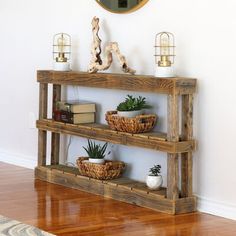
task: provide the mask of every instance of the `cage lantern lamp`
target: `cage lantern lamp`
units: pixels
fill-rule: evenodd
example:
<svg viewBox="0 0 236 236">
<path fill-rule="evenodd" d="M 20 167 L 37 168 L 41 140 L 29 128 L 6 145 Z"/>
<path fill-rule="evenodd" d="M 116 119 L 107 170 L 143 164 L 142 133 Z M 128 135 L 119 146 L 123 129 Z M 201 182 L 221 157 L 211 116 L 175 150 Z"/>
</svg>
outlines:
<svg viewBox="0 0 236 236">
<path fill-rule="evenodd" d="M 71 36 L 65 33 L 57 33 L 59 34 L 55 34 L 53 38 L 53 59 L 54 63 L 53 67 L 55 71 L 68 71 L 70 70 L 70 66 L 71 48 Z"/>
<path fill-rule="evenodd" d="M 156 33 L 155 42 L 155 59 L 156 67 L 155 76 L 158 77 L 174 77 L 174 68 L 173 63 L 174 65 L 175 49 L 174 34 L 167 32 L 161 32 L 157 34 Z"/>
</svg>

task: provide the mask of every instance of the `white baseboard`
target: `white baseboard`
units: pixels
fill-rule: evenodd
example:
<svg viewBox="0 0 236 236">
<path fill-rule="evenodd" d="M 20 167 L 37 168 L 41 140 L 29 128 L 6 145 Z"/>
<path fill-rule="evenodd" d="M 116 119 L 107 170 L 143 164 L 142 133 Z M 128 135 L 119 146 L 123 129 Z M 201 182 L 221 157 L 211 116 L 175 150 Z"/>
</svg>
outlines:
<svg viewBox="0 0 236 236">
<path fill-rule="evenodd" d="M 235 220 L 236 220 L 236 205 L 232 205 L 224 202 L 221 202 L 210 199 L 203 197 L 197 196 L 197 209 L 198 211 L 214 215 L 230 219 Z"/>
<path fill-rule="evenodd" d="M 37 165 L 37 159 L 36 157 L 21 155 L 23 154 L 12 153 L 4 150 L 0 150 L 0 161 L 11 164 L 27 168 L 32 169 L 34 169 Z"/>
</svg>

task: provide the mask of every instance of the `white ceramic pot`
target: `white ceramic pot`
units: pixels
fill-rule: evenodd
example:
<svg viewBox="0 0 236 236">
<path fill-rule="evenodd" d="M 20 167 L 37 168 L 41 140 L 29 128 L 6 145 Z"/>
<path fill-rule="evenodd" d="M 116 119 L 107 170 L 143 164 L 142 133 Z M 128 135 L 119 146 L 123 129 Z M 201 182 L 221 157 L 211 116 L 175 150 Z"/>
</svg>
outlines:
<svg viewBox="0 0 236 236">
<path fill-rule="evenodd" d="M 163 67 L 157 66 L 156 68 L 155 75 L 156 77 L 163 78 L 168 78 L 175 77 L 174 69 L 173 66 L 167 67 Z"/>
<path fill-rule="evenodd" d="M 53 70 L 58 71 L 70 71 L 71 70 L 70 67 L 70 63 L 68 62 L 54 62 L 53 66 Z"/>
<path fill-rule="evenodd" d="M 139 110 L 137 111 L 117 111 L 117 115 L 130 118 L 135 117 L 139 115 L 142 115 L 143 114 L 143 110 Z"/>
<path fill-rule="evenodd" d="M 161 175 L 159 176 L 153 176 L 149 175 L 148 177 L 147 175 L 146 182 L 146 183 L 149 189 L 153 190 L 157 190 L 162 186 L 163 180 Z"/>
<path fill-rule="evenodd" d="M 104 164 L 105 160 L 103 158 L 101 159 L 89 158 L 89 162 L 97 164 Z"/>
</svg>

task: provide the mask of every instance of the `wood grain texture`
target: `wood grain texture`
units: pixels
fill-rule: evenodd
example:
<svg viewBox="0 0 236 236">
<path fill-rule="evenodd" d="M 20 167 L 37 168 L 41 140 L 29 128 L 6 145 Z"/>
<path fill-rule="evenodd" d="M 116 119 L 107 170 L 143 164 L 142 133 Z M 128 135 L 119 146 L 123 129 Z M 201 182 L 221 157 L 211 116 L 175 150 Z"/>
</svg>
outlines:
<svg viewBox="0 0 236 236">
<path fill-rule="evenodd" d="M 72 135 L 104 141 L 105 141 L 117 144 L 147 148 L 166 152 L 173 153 L 177 153 L 186 152 L 194 149 L 194 141 L 173 142 L 169 141 L 164 141 L 164 137 L 162 132 L 159 137 L 157 133 L 149 133 L 149 136 L 144 138 L 144 134 L 130 134 L 111 130 L 107 125 L 94 124 L 94 125 L 89 124 L 87 125 L 77 125 L 59 122 L 47 119 L 37 120 L 37 128 L 41 130 L 50 131 L 56 133 L 62 133 Z"/>
<path fill-rule="evenodd" d="M 39 119 L 43 119 L 47 118 L 47 111 L 48 93 L 48 84 L 42 83 L 40 83 L 39 92 Z M 47 138 L 46 131 L 40 130 L 38 132 L 38 164 L 39 166 L 47 164 L 46 163 L 46 152 Z"/>
<path fill-rule="evenodd" d="M 192 190 L 191 184 L 192 180 L 191 171 L 192 152 L 195 148 L 195 142 L 190 138 L 192 122 L 190 115 L 192 110 L 190 100 L 187 101 L 195 91 L 196 87 L 196 80 L 185 78 L 156 78 L 152 76 L 115 74 L 108 74 L 103 73 L 91 74 L 83 72 L 66 72 L 44 71 L 38 71 L 37 79 L 40 84 L 40 119 L 36 122 L 39 129 L 39 166 L 36 170 L 36 176 L 47 181 L 60 184 L 69 187 L 82 189 L 89 192 L 106 196 L 123 201 L 174 214 L 194 211 L 196 207 L 195 201 L 195 197 L 189 197 Z M 52 82 L 53 86 L 54 110 L 55 106 L 55 97 L 60 97 L 60 85 L 73 85 L 102 88 L 161 93 L 167 94 L 168 100 L 168 127 L 167 134 L 152 133 L 146 134 L 132 134 L 111 130 L 108 126 L 99 124 L 85 125 L 78 125 L 68 124 L 46 119 L 45 112 L 47 109 L 47 92 L 45 85 Z M 128 183 L 122 179 L 123 183 L 119 182 L 103 182 L 85 177 L 80 177 L 74 172 L 68 172 L 64 169 L 50 168 L 39 167 L 46 164 L 46 134 L 47 130 L 53 132 L 51 145 L 52 149 L 51 164 L 58 164 L 59 160 L 59 134 L 61 133 L 84 137 L 119 144 L 147 148 L 167 152 L 167 190 L 164 191 L 165 198 L 158 196 L 154 193 L 148 192 L 143 183 L 137 183 L 132 181 Z M 180 140 L 179 129 L 179 101 L 180 95 L 183 95 L 182 126 L 187 127 L 182 129 L 182 137 Z M 185 153 L 182 155 L 181 170 L 182 181 L 181 179 L 182 194 L 183 198 L 179 199 L 180 195 L 178 187 L 179 179 L 179 153 Z"/>
<path fill-rule="evenodd" d="M 52 131 L 51 138 L 51 164 L 54 165 L 59 164 L 59 159 L 60 141 L 60 134 L 58 133 L 53 133 Z M 61 85 L 55 85 L 54 83 L 53 88 L 53 92 L 52 111 L 55 111 L 56 109 L 56 103 L 61 100 Z"/>
<path fill-rule="evenodd" d="M 173 216 L 173 215 L 162 213 L 145 208 L 88 193 L 34 179 L 34 174 L 33 170 L 23 168 L 7 164 L 0 162 L 0 209 L 2 215 L 15 219 L 24 223 L 32 225 L 59 236 L 128 236 L 158 236 L 156 235 L 175 236 L 231 236 L 236 235 L 236 221 L 197 212 Z M 175 208 L 178 212 L 178 203 L 176 203 Z"/>
<path fill-rule="evenodd" d="M 139 182 L 132 180 L 124 178 L 113 180 L 105 180 L 107 181 L 98 180 L 79 175 L 74 172 L 69 171 L 65 171 L 65 169 L 60 166 L 59 168 L 50 166 L 51 167 L 37 167 L 35 170 L 35 174 L 36 178 L 50 182 L 77 189 L 111 198 L 117 200 L 141 206 L 145 207 L 162 212 L 171 214 L 184 213 L 195 211 L 196 209 L 194 204 L 191 205 L 195 199 L 183 201 L 179 202 L 170 200 L 166 198 L 165 199 L 166 191 L 164 188 L 159 191 L 151 191 L 146 187 L 144 183 Z"/>
<path fill-rule="evenodd" d="M 74 72 L 76 71 L 68 72 L 44 71 L 37 71 L 37 78 L 38 82 L 59 84 L 70 85 L 74 85 L 90 87 L 94 87 L 112 89 L 117 89 L 133 91 L 138 91 L 159 93 L 170 94 L 187 94 L 194 93 L 196 88 L 196 79 L 182 78 L 157 78 L 153 76 L 137 75 L 116 74 L 106 73 L 99 73 L 91 74 L 84 72 Z"/>
<path fill-rule="evenodd" d="M 193 96 L 191 95 L 182 95 L 182 128 L 181 126 L 182 132 L 182 136 L 181 134 L 182 139 L 187 141 L 193 139 Z M 192 195 L 192 169 L 193 163 L 192 156 L 192 152 L 190 151 L 191 152 L 183 153 L 181 155 L 181 197 L 191 197 Z"/>
<path fill-rule="evenodd" d="M 168 141 L 177 142 L 179 141 L 179 96 L 175 94 L 173 95 L 168 95 L 167 108 L 167 116 L 168 114 L 167 121 L 168 121 L 167 126 L 167 137 Z M 178 187 L 179 179 L 179 165 L 178 154 L 173 154 L 169 152 L 168 151 L 167 158 L 167 197 L 168 199 L 172 199 L 174 200 L 179 198 L 179 191 Z"/>
</svg>

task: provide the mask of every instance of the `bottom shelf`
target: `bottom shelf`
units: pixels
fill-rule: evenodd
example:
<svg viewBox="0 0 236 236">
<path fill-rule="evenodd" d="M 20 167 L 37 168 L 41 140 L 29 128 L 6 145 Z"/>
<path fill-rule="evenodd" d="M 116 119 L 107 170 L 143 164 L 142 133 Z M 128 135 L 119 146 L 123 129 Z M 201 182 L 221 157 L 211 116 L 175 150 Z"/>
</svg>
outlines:
<svg viewBox="0 0 236 236">
<path fill-rule="evenodd" d="M 41 180 L 49 182 L 84 191 L 91 193 L 100 195 L 128 203 L 134 204 L 140 206 L 167 213 L 172 214 L 176 214 L 192 212 L 196 210 L 196 197 L 182 198 L 175 200 L 170 200 L 166 198 L 166 188 L 161 188 L 160 190 L 156 191 L 149 190 L 144 183 L 136 181 L 126 178 L 120 178 L 112 180 L 100 180 L 94 179 L 80 175 L 77 168 L 59 165 L 40 166 L 35 168 L 35 177 Z"/>
</svg>

